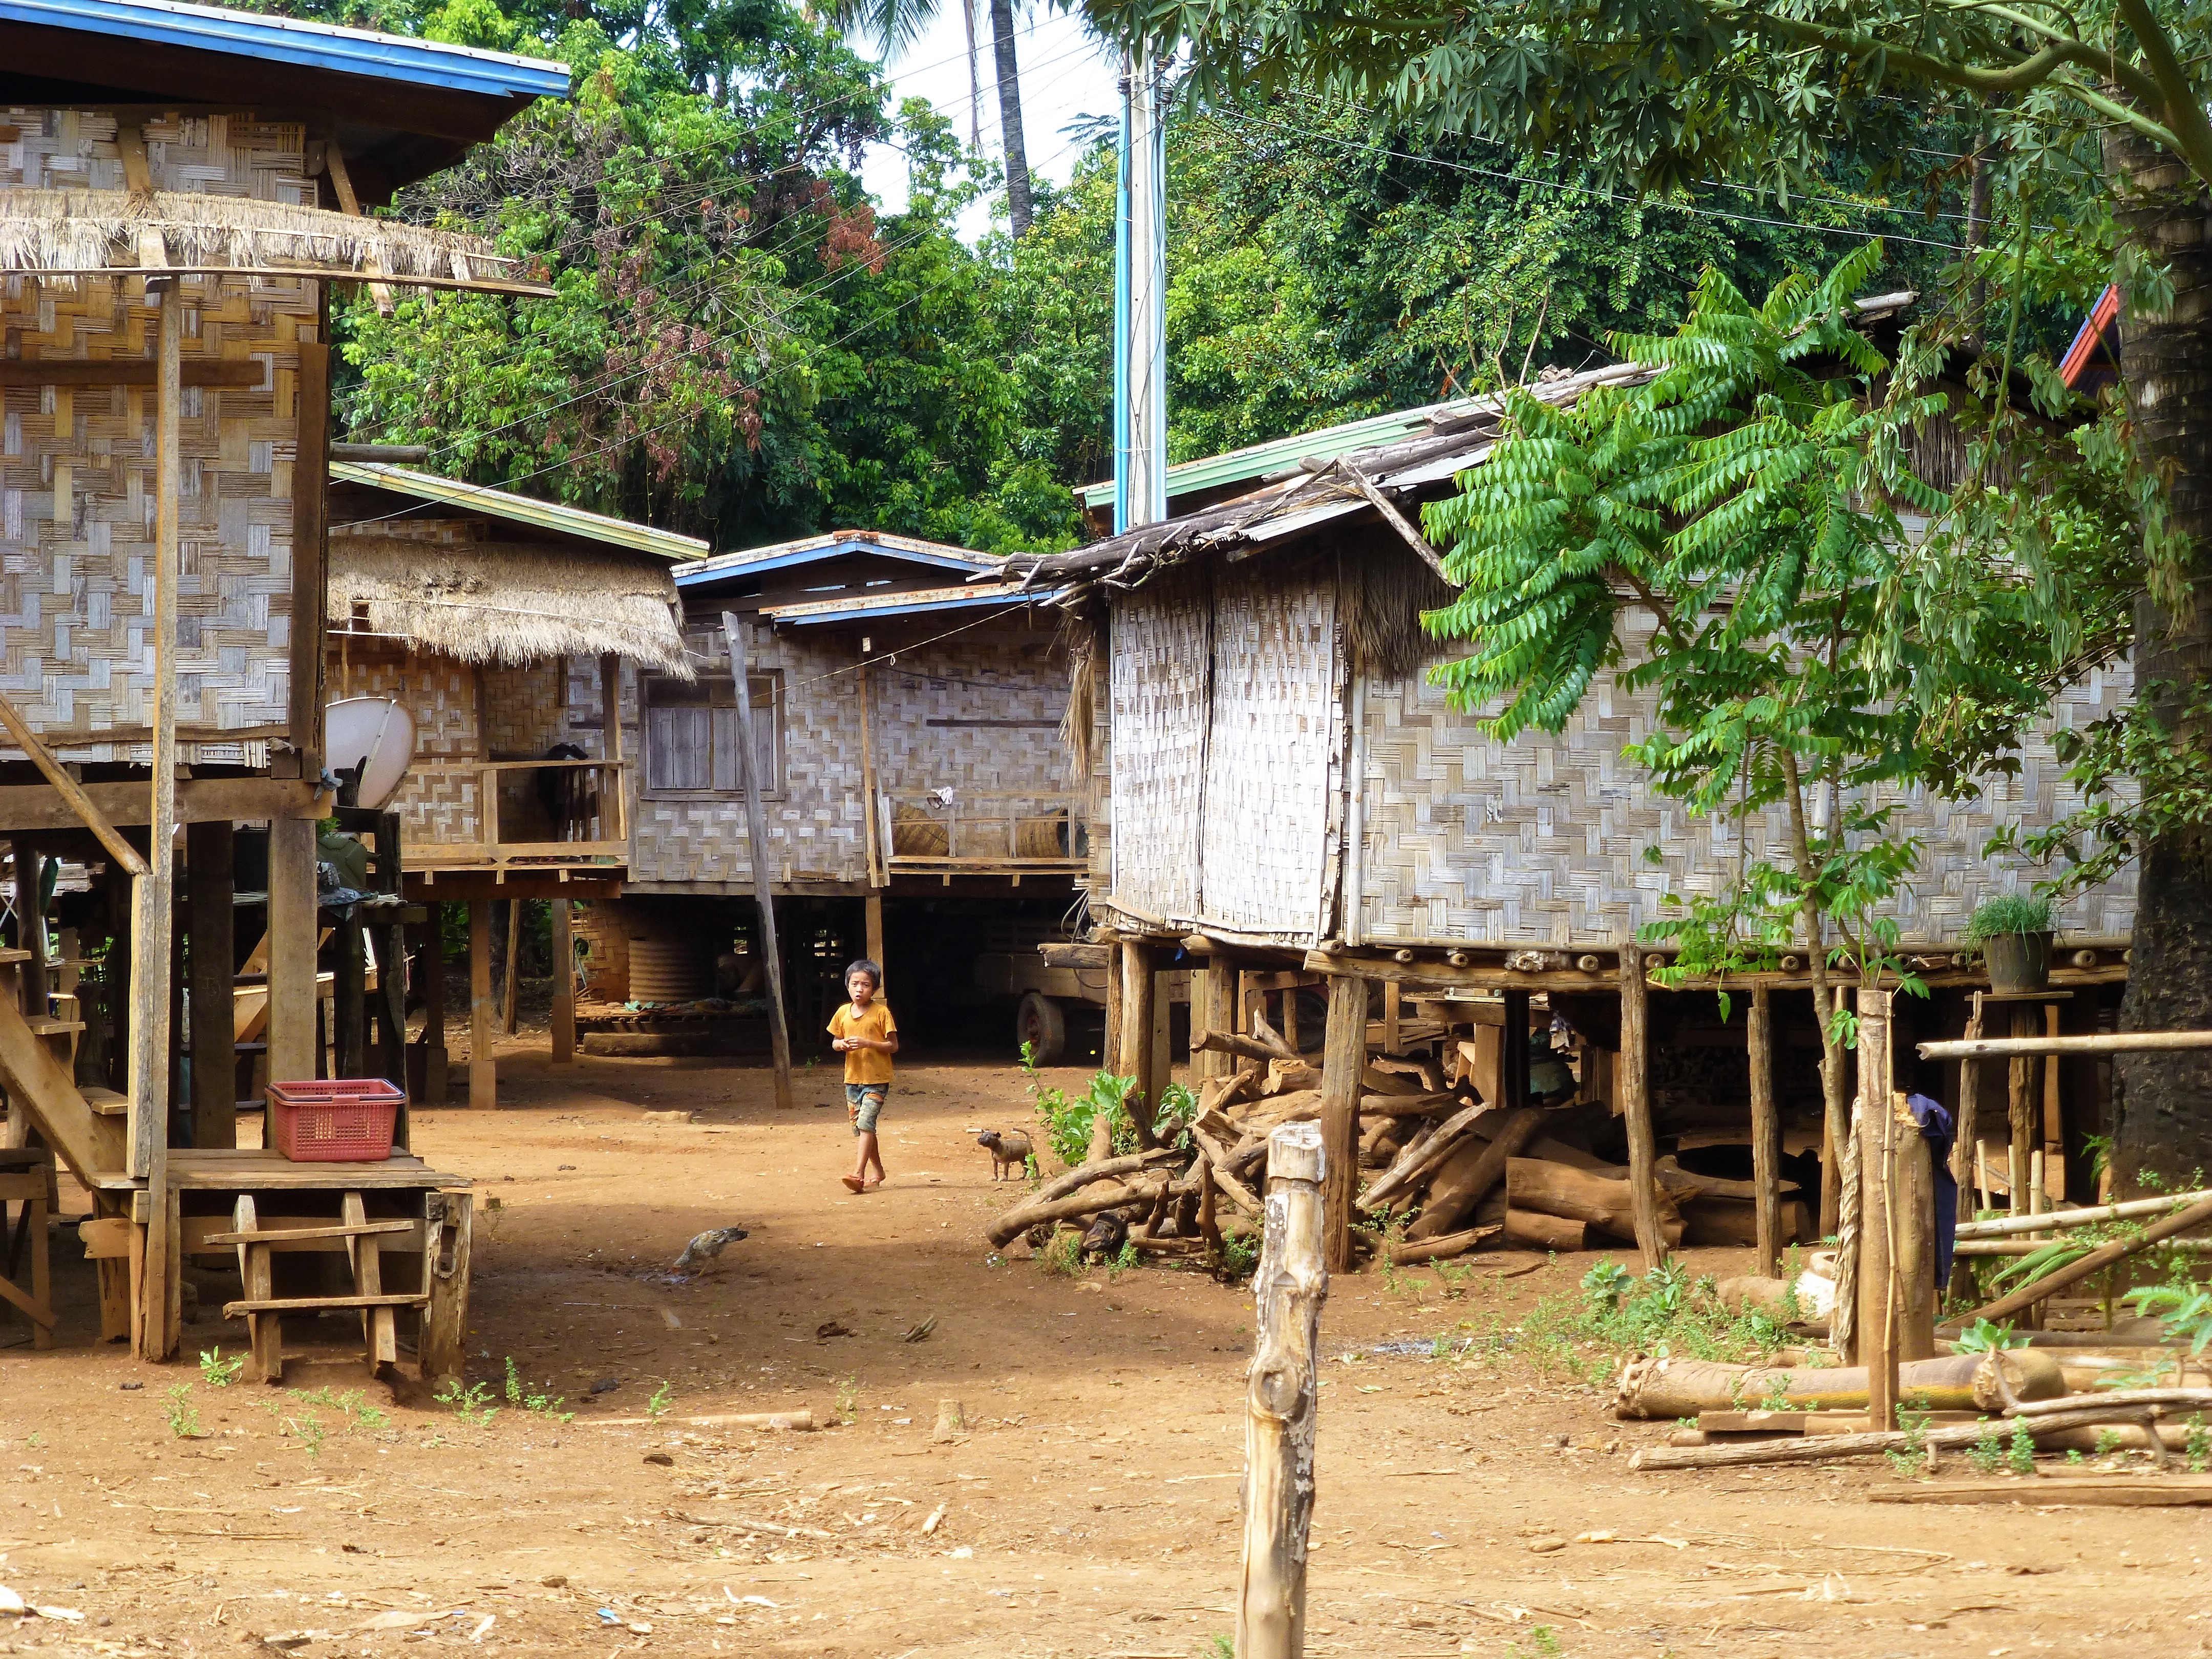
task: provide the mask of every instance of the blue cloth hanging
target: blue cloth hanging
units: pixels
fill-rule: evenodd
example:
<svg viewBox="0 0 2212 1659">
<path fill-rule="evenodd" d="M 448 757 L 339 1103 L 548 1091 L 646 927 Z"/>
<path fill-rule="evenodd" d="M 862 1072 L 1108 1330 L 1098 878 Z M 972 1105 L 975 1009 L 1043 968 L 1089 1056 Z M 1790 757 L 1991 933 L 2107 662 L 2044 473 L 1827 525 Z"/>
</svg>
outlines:
<svg viewBox="0 0 2212 1659">
<path fill-rule="evenodd" d="M 1958 1187 L 1951 1170 L 1951 1152 L 1955 1135 L 1953 1115 L 1941 1103 L 1919 1093 L 1908 1094 L 1905 1102 L 1929 1147 L 1933 1164 L 1936 1233 L 1936 1285 L 1939 1292 L 1949 1281 L 1956 1241 Z"/>
</svg>

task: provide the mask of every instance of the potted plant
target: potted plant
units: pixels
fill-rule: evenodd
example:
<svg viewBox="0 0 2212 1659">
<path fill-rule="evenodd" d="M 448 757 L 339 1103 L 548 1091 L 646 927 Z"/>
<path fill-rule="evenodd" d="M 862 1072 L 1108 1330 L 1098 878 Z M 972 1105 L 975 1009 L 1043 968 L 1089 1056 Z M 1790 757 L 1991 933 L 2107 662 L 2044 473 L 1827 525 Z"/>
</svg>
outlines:
<svg viewBox="0 0 2212 1659">
<path fill-rule="evenodd" d="M 2048 981 L 2053 929 L 2052 904 L 2048 897 L 2014 893 L 1991 897 L 1977 905 L 1967 928 L 1966 943 L 1981 950 L 1992 990 L 2001 994 L 2031 993 L 2043 989 Z"/>
</svg>

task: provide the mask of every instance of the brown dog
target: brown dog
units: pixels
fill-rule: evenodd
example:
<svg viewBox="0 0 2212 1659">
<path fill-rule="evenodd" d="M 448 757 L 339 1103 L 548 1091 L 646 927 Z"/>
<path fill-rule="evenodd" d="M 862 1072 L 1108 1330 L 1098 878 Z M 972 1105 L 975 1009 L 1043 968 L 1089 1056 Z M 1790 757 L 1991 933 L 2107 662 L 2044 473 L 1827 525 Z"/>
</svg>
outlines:
<svg viewBox="0 0 2212 1659">
<path fill-rule="evenodd" d="M 977 1135 L 977 1142 L 990 1151 L 994 1162 L 994 1181 L 1005 1179 L 1007 1171 L 1011 1170 L 1018 1179 L 1025 1175 L 1027 1164 L 1032 1152 L 1030 1139 L 1025 1133 L 1017 1130 L 1006 1131 L 987 1130 Z"/>
</svg>

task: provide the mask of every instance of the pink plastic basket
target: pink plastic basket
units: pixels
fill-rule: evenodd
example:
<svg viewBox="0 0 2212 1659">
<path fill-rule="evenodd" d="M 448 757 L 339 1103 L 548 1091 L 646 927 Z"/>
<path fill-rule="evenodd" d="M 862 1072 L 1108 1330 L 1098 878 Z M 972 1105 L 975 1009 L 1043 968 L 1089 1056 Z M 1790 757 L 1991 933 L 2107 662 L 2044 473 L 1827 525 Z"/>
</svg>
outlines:
<svg viewBox="0 0 2212 1659">
<path fill-rule="evenodd" d="M 289 1161 L 379 1162 L 391 1156 L 397 1110 L 406 1097 L 385 1079 L 359 1079 L 271 1083 L 268 1087 L 267 1144 Z"/>
</svg>

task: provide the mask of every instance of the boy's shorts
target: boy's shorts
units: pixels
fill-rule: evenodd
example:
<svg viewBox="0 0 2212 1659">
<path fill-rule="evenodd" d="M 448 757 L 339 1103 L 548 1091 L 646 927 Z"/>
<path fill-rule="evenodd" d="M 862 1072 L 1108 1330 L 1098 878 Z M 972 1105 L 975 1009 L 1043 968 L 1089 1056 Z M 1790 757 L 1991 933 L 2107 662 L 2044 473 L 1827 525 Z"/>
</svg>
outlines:
<svg viewBox="0 0 2212 1659">
<path fill-rule="evenodd" d="M 845 1087 L 849 1116 L 855 1135 L 872 1134 L 876 1132 L 878 1117 L 884 1103 L 889 1085 L 881 1083 L 848 1084 Z"/>
</svg>

